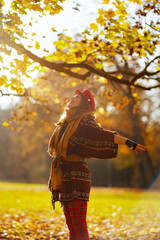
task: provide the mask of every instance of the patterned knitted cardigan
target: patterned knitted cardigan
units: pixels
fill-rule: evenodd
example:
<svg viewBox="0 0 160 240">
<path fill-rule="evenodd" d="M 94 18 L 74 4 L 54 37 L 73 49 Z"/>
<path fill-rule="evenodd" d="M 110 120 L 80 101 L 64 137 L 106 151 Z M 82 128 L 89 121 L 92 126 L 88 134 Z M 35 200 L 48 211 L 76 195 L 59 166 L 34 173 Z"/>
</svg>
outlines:
<svg viewBox="0 0 160 240">
<path fill-rule="evenodd" d="M 118 148 L 118 144 L 114 144 L 114 135 L 118 132 L 114 131 L 107 130 L 99 126 L 92 117 L 88 115 L 88 116 L 83 117 L 80 121 L 76 130 L 70 138 L 69 138 L 67 146 L 67 155 L 75 154 L 81 157 L 85 158 L 89 158 L 110 159 L 117 157 Z M 67 201 L 71 201 L 72 199 L 76 199 L 88 201 L 89 199 L 89 195 L 91 184 L 91 175 L 90 171 L 87 166 L 87 163 L 83 161 L 81 162 L 67 162 L 62 159 L 61 163 L 63 175 L 63 183 L 60 192 L 53 190 L 50 184 L 50 189 L 52 192 L 52 205 L 54 205 L 54 202 L 59 200 L 63 203 Z M 60 194 L 60 200 L 59 198 L 59 192 Z"/>
<path fill-rule="evenodd" d="M 118 145 L 114 143 L 114 134 L 117 134 L 117 132 L 104 129 L 97 124 L 94 119 L 89 116 L 85 118 L 82 118 L 76 131 L 70 138 L 68 142 L 67 153 L 67 155 L 74 154 L 76 154 L 82 157 L 87 158 L 88 158 L 111 159 L 116 157 L 117 155 L 118 149 Z"/>
</svg>

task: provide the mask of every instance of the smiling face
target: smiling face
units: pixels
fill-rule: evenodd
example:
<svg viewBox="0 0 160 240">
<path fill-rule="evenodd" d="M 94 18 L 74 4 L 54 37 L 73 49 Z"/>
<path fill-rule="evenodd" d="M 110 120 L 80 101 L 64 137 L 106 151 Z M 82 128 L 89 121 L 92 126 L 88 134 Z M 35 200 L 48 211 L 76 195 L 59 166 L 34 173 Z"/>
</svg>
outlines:
<svg viewBox="0 0 160 240">
<path fill-rule="evenodd" d="M 76 95 L 70 98 L 70 101 L 67 106 L 70 108 L 75 108 L 80 106 L 81 102 L 81 100 L 82 96 L 80 94 L 76 94 Z"/>
</svg>

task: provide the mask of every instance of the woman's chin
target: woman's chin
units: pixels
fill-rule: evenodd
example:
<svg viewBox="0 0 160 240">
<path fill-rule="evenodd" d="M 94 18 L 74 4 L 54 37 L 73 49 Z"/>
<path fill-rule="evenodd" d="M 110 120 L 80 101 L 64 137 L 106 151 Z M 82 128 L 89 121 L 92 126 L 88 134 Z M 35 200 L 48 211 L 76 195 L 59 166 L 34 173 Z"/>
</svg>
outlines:
<svg viewBox="0 0 160 240">
<path fill-rule="evenodd" d="M 73 105 L 75 104 L 70 103 L 68 104 L 67 104 L 66 108 L 70 108 L 69 109 L 73 108 L 77 108 L 78 106 Z"/>
</svg>

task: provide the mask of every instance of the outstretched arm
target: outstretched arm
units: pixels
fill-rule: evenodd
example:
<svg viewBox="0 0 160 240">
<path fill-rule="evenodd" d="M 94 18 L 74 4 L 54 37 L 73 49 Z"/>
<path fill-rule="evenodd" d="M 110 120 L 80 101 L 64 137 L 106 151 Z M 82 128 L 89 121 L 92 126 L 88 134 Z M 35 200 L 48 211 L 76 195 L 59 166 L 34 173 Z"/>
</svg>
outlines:
<svg viewBox="0 0 160 240">
<path fill-rule="evenodd" d="M 142 145 L 138 144 L 135 142 L 131 140 L 121 136 L 117 134 L 114 134 L 114 143 L 118 144 L 127 145 L 131 150 L 132 148 L 137 155 L 138 155 L 137 149 L 138 150 L 145 151 L 147 147 Z"/>
</svg>

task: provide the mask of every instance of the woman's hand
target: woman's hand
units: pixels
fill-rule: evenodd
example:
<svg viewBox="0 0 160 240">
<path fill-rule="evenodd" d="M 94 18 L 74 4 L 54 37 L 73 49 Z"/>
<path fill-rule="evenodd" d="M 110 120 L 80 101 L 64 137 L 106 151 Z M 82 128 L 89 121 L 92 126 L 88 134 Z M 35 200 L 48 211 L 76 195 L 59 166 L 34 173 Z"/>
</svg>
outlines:
<svg viewBox="0 0 160 240">
<path fill-rule="evenodd" d="M 117 134 L 114 134 L 114 143 L 119 144 L 123 144 L 127 145 L 131 150 L 132 148 L 137 156 L 138 154 L 137 150 L 144 151 L 148 148 L 147 147 L 139 144 L 131 140 L 121 136 Z"/>
<path fill-rule="evenodd" d="M 127 139 L 125 144 L 131 149 L 133 149 L 136 154 L 137 156 L 138 154 L 137 150 L 145 151 L 147 147 L 139 144 L 129 139 Z"/>
<path fill-rule="evenodd" d="M 137 144 L 136 149 L 135 147 L 134 151 L 136 154 L 137 156 L 138 154 L 137 150 L 144 151 L 148 148 L 147 147 L 139 144 Z M 133 149 L 133 147 L 129 148 L 132 149 Z"/>
</svg>

